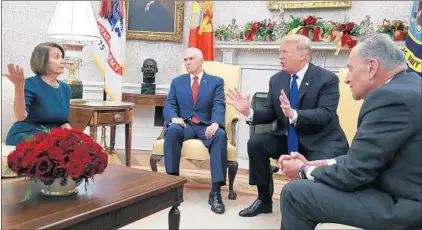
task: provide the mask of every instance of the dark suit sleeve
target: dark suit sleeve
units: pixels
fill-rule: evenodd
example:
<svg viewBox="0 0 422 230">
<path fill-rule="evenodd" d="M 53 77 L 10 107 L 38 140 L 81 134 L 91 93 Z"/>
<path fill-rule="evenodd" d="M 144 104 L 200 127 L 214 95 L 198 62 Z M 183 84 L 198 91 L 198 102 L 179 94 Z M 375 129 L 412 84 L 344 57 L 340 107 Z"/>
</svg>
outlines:
<svg viewBox="0 0 422 230">
<path fill-rule="evenodd" d="M 309 126 L 317 126 L 322 127 L 328 125 L 336 115 L 336 112 L 339 101 L 339 81 L 335 75 L 333 78 L 322 86 L 316 109 L 297 110 L 297 121 L 295 125 L 296 129 L 309 129 Z"/>
<path fill-rule="evenodd" d="M 273 81 L 274 76 L 270 79 L 268 95 L 265 102 L 263 106 L 259 108 L 254 109 L 253 114 L 252 124 L 254 125 L 263 124 L 268 124 L 274 122 L 277 117 L 276 113 L 273 109 L 273 105 L 271 97 L 273 89 L 272 88 Z"/>
<path fill-rule="evenodd" d="M 374 92 L 369 97 L 365 99 L 360 116 L 361 121 L 351 147 L 346 155 L 335 158 L 337 163 L 330 166 L 317 167 L 311 174 L 316 180 L 344 191 L 353 191 L 361 186 L 366 185 L 372 182 L 379 176 L 380 172 L 392 162 L 398 149 L 406 142 L 413 132 L 411 115 L 409 109 L 399 95 L 392 91 L 387 91 L 383 89 L 379 89 L 379 91 Z"/>
<path fill-rule="evenodd" d="M 176 118 L 179 117 L 177 113 L 177 106 L 178 108 L 175 85 L 174 80 L 173 80 L 171 84 L 169 92 L 163 106 L 163 115 L 166 123 L 170 123 L 172 118 Z"/>
<path fill-rule="evenodd" d="M 224 85 L 224 81 L 221 79 L 219 79 L 214 95 L 212 112 L 211 117 L 211 123 L 215 123 L 214 122 L 218 123 L 220 127 L 225 127 L 225 104 Z"/>
</svg>

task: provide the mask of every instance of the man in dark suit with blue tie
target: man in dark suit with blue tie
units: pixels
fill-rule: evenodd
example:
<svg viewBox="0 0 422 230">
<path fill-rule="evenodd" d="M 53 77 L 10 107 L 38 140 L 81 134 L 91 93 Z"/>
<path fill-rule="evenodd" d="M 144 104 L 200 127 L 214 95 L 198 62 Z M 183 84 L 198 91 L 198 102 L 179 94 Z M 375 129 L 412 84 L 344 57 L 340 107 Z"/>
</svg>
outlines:
<svg viewBox="0 0 422 230">
<path fill-rule="evenodd" d="M 251 206 L 240 211 L 239 215 L 243 217 L 251 217 L 259 214 L 272 212 L 272 195 L 269 188 L 270 179 L 272 175 L 270 171 L 270 158 L 278 159 L 282 155 L 298 152 L 313 160 L 330 158 L 345 154 L 348 149 L 348 143 L 345 135 L 340 125 L 336 110 L 339 102 L 339 81 L 337 76 L 331 72 L 310 63 L 311 59 L 311 41 L 307 37 L 300 35 L 290 35 L 282 38 L 280 52 L 280 62 L 282 70 L 270 78 L 268 95 L 264 106 L 255 110 L 250 109 L 250 98 L 242 95 L 239 91 L 229 90 L 228 96 L 229 102 L 241 113 L 245 116 L 248 124 L 267 124 L 277 121 L 277 128 L 275 132 L 262 133 L 251 137 L 247 144 L 249 159 L 249 183 L 258 187 L 258 197 Z"/>
<path fill-rule="evenodd" d="M 180 159 L 183 141 L 190 139 L 200 139 L 210 152 L 210 158 L 212 185 L 212 190 L 209 196 L 209 202 L 212 211 L 219 214 L 224 213 L 225 209 L 221 196 L 221 186 L 226 184 L 227 152 L 227 138 L 225 130 L 225 106 L 224 81 L 222 78 L 208 74 L 203 71 L 203 54 L 198 48 L 188 48 L 184 54 L 184 63 L 188 74 L 184 74 L 173 79 L 168 95 L 164 103 L 163 113 L 166 122 L 170 124 L 167 129 L 164 139 L 164 156 L 166 172 L 173 175 L 179 175 Z"/>
</svg>

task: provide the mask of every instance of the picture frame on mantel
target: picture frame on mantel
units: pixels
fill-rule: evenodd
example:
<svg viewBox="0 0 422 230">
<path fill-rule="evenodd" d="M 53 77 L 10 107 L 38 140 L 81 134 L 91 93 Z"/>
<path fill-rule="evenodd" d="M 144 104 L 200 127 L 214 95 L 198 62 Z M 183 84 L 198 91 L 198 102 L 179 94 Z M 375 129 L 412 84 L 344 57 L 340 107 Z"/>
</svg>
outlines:
<svg viewBox="0 0 422 230">
<path fill-rule="evenodd" d="M 154 1 L 144 0 L 130 0 L 126 2 L 126 38 L 136 40 L 163 41 L 169 41 L 181 43 L 183 42 L 184 7 L 184 1 L 178 1 L 158 0 Z"/>
<path fill-rule="evenodd" d="M 274 1 L 270 0 L 272 1 L 268 1 L 268 9 L 271 10 L 275 10 L 279 9 L 279 5 L 281 4 L 281 6 L 285 9 L 310 9 L 315 8 L 313 9 L 320 8 L 350 8 L 352 4 L 352 1 L 298 1 L 294 0 L 288 1 Z"/>
</svg>

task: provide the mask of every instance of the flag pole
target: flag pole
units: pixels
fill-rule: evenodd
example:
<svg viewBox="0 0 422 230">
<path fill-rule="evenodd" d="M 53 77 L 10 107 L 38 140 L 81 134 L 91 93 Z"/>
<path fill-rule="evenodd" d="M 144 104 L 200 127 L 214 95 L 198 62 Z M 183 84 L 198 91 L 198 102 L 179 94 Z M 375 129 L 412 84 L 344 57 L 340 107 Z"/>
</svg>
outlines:
<svg viewBox="0 0 422 230">
<path fill-rule="evenodd" d="M 103 92 L 103 101 L 107 101 L 107 94 L 105 89 L 104 87 Z M 105 83 L 104 86 L 105 87 Z"/>
</svg>

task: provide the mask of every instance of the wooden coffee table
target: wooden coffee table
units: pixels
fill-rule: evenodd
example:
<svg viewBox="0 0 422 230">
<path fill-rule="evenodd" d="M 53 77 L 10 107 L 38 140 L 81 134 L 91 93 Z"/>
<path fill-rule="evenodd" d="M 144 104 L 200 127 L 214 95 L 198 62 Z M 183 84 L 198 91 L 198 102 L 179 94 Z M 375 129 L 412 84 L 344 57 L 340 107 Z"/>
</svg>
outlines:
<svg viewBox="0 0 422 230">
<path fill-rule="evenodd" d="M 110 164 L 102 175 L 96 175 L 94 182 L 90 180 L 86 192 L 83 183 L 78 187 L 79 193 L 75 195 L 66 197 L 47 197 L 40 194 L 38 188 L 33 185 L 33 197 L 26 202 L 18 203 L 24 197 L 29 180 L 20 180 L 2 184 L 2 229 L 116 229 L 167 208 L 171 207 L 169 214 L 169 229 L 179 229 L 180 221 L 180 214 L 178 207 L 183 201 L 183 187 L 187 180 L 183 177 L 179 177 L 116 165 Z"/>
</svg>

